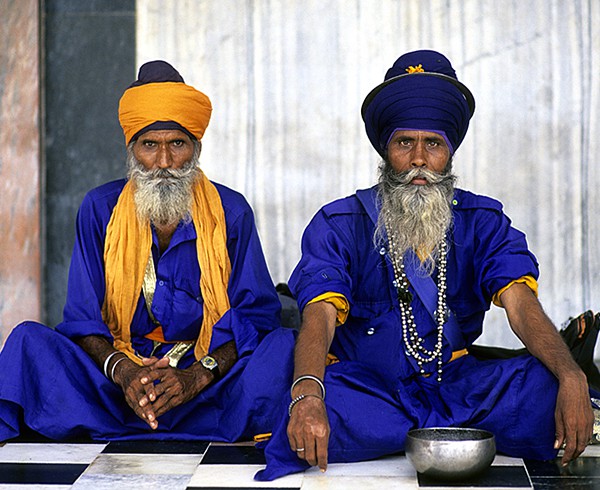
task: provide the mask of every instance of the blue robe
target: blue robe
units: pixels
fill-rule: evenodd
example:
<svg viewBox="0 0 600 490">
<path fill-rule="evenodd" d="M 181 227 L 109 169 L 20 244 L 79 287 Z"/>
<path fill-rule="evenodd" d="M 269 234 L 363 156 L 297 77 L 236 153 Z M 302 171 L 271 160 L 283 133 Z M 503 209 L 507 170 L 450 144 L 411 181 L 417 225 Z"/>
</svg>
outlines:
<svg viewBox="0 0 600 490">
<path fill-rule="evenodd" d="M 99 440 L 140 439 L 203 439 L 233 441 L 270 430 L 275 407 L 290 383 L 293 332 L 279 326 L 280 304 L 266 265 L 250 206 L 240 194 L 216 183 L 226 218 L 227 246 L 232 268 L 228 291 L 231 308 L 214 326 L 209 352 L 230 341 L 235 341 L 239 359 L 222 380 L 211 385 L 194 399 L 160 417 L 158 430 L 154 431 L 129 408 L 119 387 L 105 377 L 101 370 L 82 349 L 70 339 L 95 334 L 112 341 L 112 336 L 100 313 L 105 293 L 103 254 L 106 228 L 125 181 L 119 180 L 96 188 L 86 195 L 78 212 L 75 244 L 70 267 L 68 289 L 63 321 L 54 329 L 32 322 L 24 322 L 12 331 L 0 355 L 0 441 L 18 436 L 22 422 L 47 437 L 59 440 L 85 436 Z M 160 254 L 154 229 L 152 251 L 156 268 L 157 282 L 152 307 L 153 315 L 162 327 L 165 340 L 172 341 L 197 339 L 202 322 L 203 308 L 194 224 L 181 222 L 176 230 L 167 249 Z M 153 343 L 145 336 L 156 328 L 149 315 L 144 297 L 141 293 L 131 326 L 132 347 L 142 356 L 151 356 Z M 179 367 L 185 368 L 195 361 L 192 348 L 180 362 Z M 161 358 L 171 346 L 165 345 L 155 352 Z M 271 351 L 281 352 L 272 360 Z"/>
<path fill-rule="evenodd" d="M 447 274 L 447 302 L 458 327 L 453 336 L 445 336 L 443 347 L 443 371 L 441 384 L 437 380 L 435 362 L 424 366 L 428 376 L 421 375 L 415 361 L 406 353 L 402 338 L 402 326 L 392 266 L 387 251 L 374 248 L 373 237 L 378 211 L 376 187 L 323 206 L 304 232 L 301 259 L 289 281 L 301 309 L 311 300 L 327 292 L 341 293 L 351 304 L 347 321 L 337 328 L 330 351 L 341 361 L 326 368 L 325 381 L 327 393 L 325 402 L 330 424 L 329 463 L 364 460 L 403 451 L 407 430 L 420 427 L 459 426 L 485 429 L 495 433 L 498 451 L 511 456 L 544 459 L 554 458 L 554 408 L 557 391 L 557 380 L 538 360 L 528 355 L 508 360 L 479 361 L 469 354 L 451 362 L 452 352 L 468 347 L 481 335 L 484 316 L 495 293 L 512 281 L 526 275 L 538 278 L 537 260 L 528 250 L 525 235 L 513 227 L 498 201 L 462 190 L 456 190 L 452 205 L 453 223 L 448 235 Z M 309 467 L 290 450 L 286 432 L 289 417 L 282 406 L 283 417 L 265 449 L 267 466 L 255 479 L 269 480 Z M 411 284 L 412 307 L 419 334 L 430 350 L 434 347 L 437 336 L 436 324 Z"/>
</svg>

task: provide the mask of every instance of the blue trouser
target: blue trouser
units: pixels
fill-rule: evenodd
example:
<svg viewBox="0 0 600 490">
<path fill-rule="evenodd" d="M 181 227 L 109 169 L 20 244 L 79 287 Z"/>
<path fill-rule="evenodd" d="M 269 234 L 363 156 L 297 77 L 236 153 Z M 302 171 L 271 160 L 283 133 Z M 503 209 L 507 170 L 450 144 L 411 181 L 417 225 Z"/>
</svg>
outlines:
<svg viewBox="0 0 600 490">
<path fill-rule="evenodd" d="M 100 369 L 80 347 L 62 334 L 38 323 L 27 322 L 18 326 L 11 332 L 0 355 L 0 442 L 18 436 L 22 423 L 49 438 L 61 440 L 85 436 L 98 440 L 150 439 L 235 441 L 250 438 L 257 433 L 272 431 L 275 414 L 282 398 L 289 389 L 292 374 L 293 330 L 281 328 L 267 335 L 252 355 L 240 358 L 222 381 L 209 387 L 193 399 L 159 417 L 159 428 L 154 432 L 126 403 L 121 388 L 106 378 Z"/>
<path fill-rule="evenodd" d="M 434 376 L 426 378 L 417 375 L 405 381 L 390 380 L 385 374 L 373 372 L 358 362 L 340 362 L 327 368 L 325 378 L 327 412 L 331 430 L 328 451 L 328 463 L 351 462 L 370 459 L 403 451 L 407 432 L 413 428 L 458 426 L 485 429 L 495 434 L 498 452 L 511 456 L 545 460 L 555 457 L 557 452 L 553 447 L 555 436 L 554 410 L 558 386 L 556 378 L 536 359 L 528 355 L 504 360 L 479 361 L 472 356 L 465 356 L 444 367 L 442 383 L 438 383 Z M 257 480 L 270 480 L 309 468 L 305 461 L 298 458 L 289 446 L 286 430 L 289 418 L 286 409 L 281 406 L 283 415 L 265 449 L 267 468 L 256 475 Z"/>
</svg>

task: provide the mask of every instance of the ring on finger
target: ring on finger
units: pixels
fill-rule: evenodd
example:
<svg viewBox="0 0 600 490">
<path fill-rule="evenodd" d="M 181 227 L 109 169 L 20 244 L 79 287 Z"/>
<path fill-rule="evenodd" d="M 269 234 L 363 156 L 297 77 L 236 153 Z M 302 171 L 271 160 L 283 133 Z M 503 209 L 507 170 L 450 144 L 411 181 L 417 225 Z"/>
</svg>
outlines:
<svg viewBox="0 0 600 490">
<path fill-rule="evenodd" d="M 305 450 L 305 448 L 298 448 L 297 447 L 296 452 L 304 452 Z"/>
</svg>

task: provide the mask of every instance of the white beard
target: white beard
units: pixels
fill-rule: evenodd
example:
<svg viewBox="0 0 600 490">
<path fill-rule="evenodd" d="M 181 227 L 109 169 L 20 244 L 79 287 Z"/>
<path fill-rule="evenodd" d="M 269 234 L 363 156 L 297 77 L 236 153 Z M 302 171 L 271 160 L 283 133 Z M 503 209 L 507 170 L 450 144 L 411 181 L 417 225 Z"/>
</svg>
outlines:
<svg viewBox="0 0 600 490">
<path fill-rule="evenodd" d="M 200 177 L 199 160 L 199 151 L 195 152 L 191 160 L 183 165 L 180 169 L 161 169 L 147 170 L 135 157 L 132 150 L 128 149 L 127 163 L 128 167 L 128 177 L 135 186 L 134 197 L 138 218 L 143 222 L 149 221 L 154 224 L 165 226 L 176 224 L 182 221 L 189 221 L 192 201 L 193 187 Z"/>
<path fill-rule="evenodd" d="M 453 197 L 456 178 L 449 170 L 442 174 L 422 169 L 414 169 L 403 172 L 396 172 L 389 163 L 385 162 L 380 168 L 379 191 L 382 206 L 374 236 L 375 244 L 379 247 L 387 243 L 389 234 L 393 236 L 394 245 L 402 255 L 409 250 L 415 251 L 421 262 L 420 269 L 429 276 L 433 271 L 438 252 L 438 246 L 444 238 L 452 223 L 451 201 Z M 424 185 L 415 185 L 411 183 L 415 178 L 424 178 L 428 183 Z"/>
</svg>

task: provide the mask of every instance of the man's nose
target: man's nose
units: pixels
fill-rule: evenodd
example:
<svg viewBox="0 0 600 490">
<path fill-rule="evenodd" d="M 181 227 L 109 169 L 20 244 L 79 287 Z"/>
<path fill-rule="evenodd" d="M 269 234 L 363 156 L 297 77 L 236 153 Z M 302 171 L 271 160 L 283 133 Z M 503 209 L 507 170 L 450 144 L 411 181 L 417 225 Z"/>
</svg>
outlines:
<svg viewBox="0 0 600 490">
<path fill-rule="evenodd" d="M 157 163 L 159 168 L 168 168 L 172 167 L 173 163 L 173 161 L 172 157 L 170 153 L 166 147 L 161 147 L 159 150 Z"/>
<path fill-rule="evenodd" d="M 427 157 L 424 145 L 417 143 L 414 148 L 411 155 L 411 166 L 416 168 L 419 167 L 423 167 L 427 166 Z"/>
</svg>

